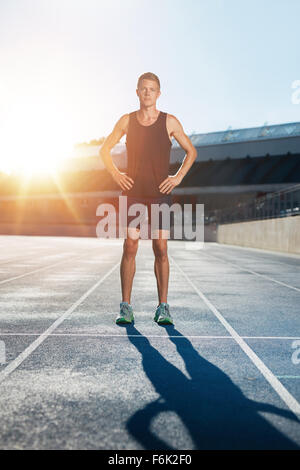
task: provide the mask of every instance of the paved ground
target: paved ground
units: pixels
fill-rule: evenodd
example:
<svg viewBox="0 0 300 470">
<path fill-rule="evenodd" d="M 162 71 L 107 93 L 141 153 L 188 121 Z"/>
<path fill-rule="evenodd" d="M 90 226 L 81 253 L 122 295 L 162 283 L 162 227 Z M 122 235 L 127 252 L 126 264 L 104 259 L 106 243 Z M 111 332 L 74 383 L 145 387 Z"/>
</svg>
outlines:
<svg viewBox="0 0 300 470">
<path fill-rule="evenodd" d="M 175 322 L 175 327 L 160 327 L 152 321 L 157 301 L 151 240 L 140 240 L 132 300 L 135 313 L 135 325 L 123 328 L 114 324 L 120 301 L 119 267 L 123 240 L 102 240 L 95 238 L 7 236 L 0 237 L 0 358 L 3 363 L 0 368 L 0 449 L 289 449 L 300 448 L 300 333 L 299 329 L 300 271 L 300 257 L 206 242 L 203 249 L 194 249 L 196 244 L 169 240 L 170 278 L 168 299 Z"/>
</svg>

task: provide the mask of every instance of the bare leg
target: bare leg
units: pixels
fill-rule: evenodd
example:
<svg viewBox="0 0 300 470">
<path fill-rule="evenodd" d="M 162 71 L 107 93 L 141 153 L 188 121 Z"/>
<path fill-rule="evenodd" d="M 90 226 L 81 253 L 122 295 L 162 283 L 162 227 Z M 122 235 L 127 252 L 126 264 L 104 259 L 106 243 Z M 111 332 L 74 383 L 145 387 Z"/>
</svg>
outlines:
<svg viewBox="0 0 300 470">
<path fill-rule="evenodd" d="M 132 234 L 129 230 L 129 236 L 124 239 L 122 260 L 120 266 L 121 285 L 122 291 L 122 301 L 130 303 L 133 280 L 135 274 L 136 268 L 135 258 L 138 248 L 138 244 L 139 238 L 132 238 L 138 236 L 139 229 L 130 229 L 135 230 L 135 234 Z"/>
<path fill-rule="evenodd" d="M 153 239 L 152 244 L 155 257 L 154 270 L 157 282 L 158 298 L 159 303 L 163 302 L 167 303 L 168 284 L 169 278 L 169 263 L 167 251 L 167 239 Z"/>
</svg>

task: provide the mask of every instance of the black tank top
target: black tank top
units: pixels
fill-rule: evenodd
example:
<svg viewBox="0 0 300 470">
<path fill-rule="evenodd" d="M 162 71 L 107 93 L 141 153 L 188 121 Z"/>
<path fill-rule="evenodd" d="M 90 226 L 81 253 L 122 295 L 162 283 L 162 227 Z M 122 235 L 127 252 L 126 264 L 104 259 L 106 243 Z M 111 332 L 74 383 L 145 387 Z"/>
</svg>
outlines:
<svg viewBox="0 0 300 470">
<path fill-rule="evenodd" d="M 141 197 L 163 197 L 166 193 L 160 193 L 158 186 L 169 175 L 170 153 L 172 144 L 169 138 L 166 126 L 166 121 L 167 113 L 160 111 L 157 120 L 149 126 L 140 125 L 136 112 L 129 113 L 129 125 L 126 138 L 127 158 L 127 175 L 133 179 L 134 183 L 131 189 L 122 191 L 122 195 Z"/>
</svg>

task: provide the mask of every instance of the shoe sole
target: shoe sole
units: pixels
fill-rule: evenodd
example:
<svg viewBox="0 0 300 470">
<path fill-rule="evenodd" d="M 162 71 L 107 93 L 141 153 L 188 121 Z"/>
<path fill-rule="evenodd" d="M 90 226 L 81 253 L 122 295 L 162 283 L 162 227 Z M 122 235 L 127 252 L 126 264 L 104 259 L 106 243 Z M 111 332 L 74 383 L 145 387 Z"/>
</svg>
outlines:
<svg viewBox="0 0 300 470">
<path fill-rule="evenodd" d="M 134 318 L 131 320 L 127 320 L 123 319 L 118 320 L 117 319 L 115 323 L 118 324 L 129 324 L 134 322 Z"/>
<path fill-rule="evenodd" d="M 173 321 L 169 320 L 160 320 L 162 321 L 157 321 L 157 324 L 169 324 L 173 325 L 174 323 Z"/>
</svg>

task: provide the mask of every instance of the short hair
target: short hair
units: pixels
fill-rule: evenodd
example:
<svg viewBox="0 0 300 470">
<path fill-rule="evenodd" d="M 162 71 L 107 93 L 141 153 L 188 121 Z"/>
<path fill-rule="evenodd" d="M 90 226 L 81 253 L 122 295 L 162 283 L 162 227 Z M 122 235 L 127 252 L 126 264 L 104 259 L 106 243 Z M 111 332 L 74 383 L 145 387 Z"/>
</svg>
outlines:
<svg viewBox="0 0 300 470">
<path fill-rule="evenodd" d="M 160 90 L 160 81 L 158 77 L 158 76 L 153 73 L 149 72 L 145 72 L 147 73 L 142 74 L 138 79 L 137 87 L 138 89 L 143 79 L 146 79 L 156 81 L 158 85 L 158 86 Z"/>
</svg>

